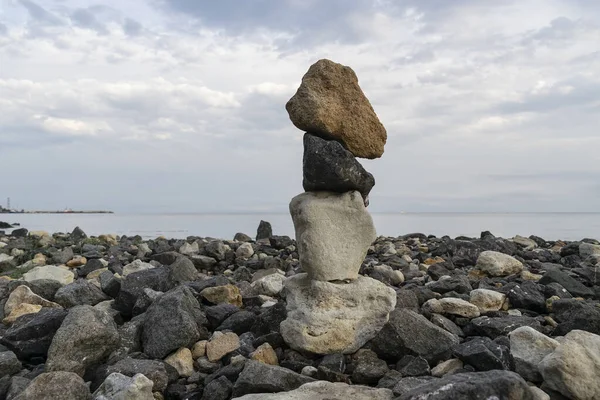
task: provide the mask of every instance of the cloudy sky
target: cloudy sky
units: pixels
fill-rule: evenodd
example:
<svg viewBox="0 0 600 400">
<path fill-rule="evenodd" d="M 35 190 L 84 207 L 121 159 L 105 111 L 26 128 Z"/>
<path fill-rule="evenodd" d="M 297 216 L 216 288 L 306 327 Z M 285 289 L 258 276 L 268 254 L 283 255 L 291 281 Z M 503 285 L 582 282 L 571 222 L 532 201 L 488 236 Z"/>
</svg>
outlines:
<svg viewBox="0 0 600 400">
<path fill-rule="evenodd" d="M 126 212 L 201 211 L 285 211 L 290 198 L 301 192 L 302 133 L 291 124 L 284 107 L 309 66 L 322 57 L 351 66 L 389 134 L 384 158 L 362 163 L 378 181 L 371 195 L 371 211 L 600 211 L 600 1 L 590 0 L 237 0 L 0 0 L 0 199 L 10 196 L 14 204 L 28 209 L 97 208 Z"/>
</svg>

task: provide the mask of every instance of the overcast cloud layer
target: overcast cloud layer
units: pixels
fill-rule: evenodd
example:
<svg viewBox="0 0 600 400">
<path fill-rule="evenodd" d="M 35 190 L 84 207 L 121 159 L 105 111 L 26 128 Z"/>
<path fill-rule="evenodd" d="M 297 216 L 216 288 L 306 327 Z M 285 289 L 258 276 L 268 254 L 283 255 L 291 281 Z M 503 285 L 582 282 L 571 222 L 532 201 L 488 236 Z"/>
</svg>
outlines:
<svg viewBox="0 0 600 400">
<path fill-rule="evenodd" d="M 284 107 L 309 66 L 322 57 L 354 67 L 362 87 L 389 133 L 384 158 L 362 162 L 378 181 L 371 195 L 371 211 L 600 211 L 600 2 L 591 0 L 509 0 L 498 2 L 467 0 L 216 0 L 0 0 L 0 197 L 12 196 L 13 204 L 29 209 L 94 208 L 143 212 L 286 211 L 290 198 L 301 192 L 302 133 L 290 123 Z"/>
</svg>

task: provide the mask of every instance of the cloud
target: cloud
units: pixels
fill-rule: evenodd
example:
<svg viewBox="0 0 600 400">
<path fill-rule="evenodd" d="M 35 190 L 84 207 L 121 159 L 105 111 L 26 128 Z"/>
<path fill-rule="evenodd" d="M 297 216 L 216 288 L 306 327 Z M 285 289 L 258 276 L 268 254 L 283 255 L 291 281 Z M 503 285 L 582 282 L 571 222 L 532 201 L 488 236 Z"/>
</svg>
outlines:
<svg viewBox="0 0 600 400">
<path fill-rule="evenodd" d="M 104 35 L 108 34 L 108 30 L 104 24 L 100 22 L 92 12 L 88 10 L 80 8 L 76 10 L 72 13 L 70 18 L 76 26 L 96 31 L 99 34 Z"/>
<path fill-rule="evenodd" d="M 550 3 L 544 0 L 495 2 L 424 0 L 281 1 L 223 2 L 109 0 L 92 7 L 77 0 L 35 0 L 8 7 L 2 21 L 10 35 L 0 36 L 0 110 L 0 150 L 4 164 L 27 164 L 2 180 L 14 198 L 31 198 L 30 208 L 63 208 L 69 181 L 78 183 L 70 207 L 112 208 L 118 211 L 161 211 L 175 208 L 184 211 L 272 210 L 285 213 L 290 198 L 301 191 L 302 133 L 291 124 L 284 107 L 311 63 L 323 57 L 352 66 L 362 87 L 389 133 L 384 158 L 360 161 L 378 180 L 371 197 L 371 211 L 560 211 L 597 209 L 600 166 L 597 162 L 600 85 L 596 72 L 600 66 L 600 17 L 593 2 L 557 0 Z M 41 181 L 39 190 L 50 194 L 41 199 L 21 184 Z M 51 189 L 45 182 L 55 181 L 60 176 L 64 191 Z"/>
<path fill-rule="evenodd" d="M 54 26 L 59 26 L 65 23 L 58 17 L 40 6 L 32 1 L 28 0 L 19 0 L 19 3 L 24 6 L 27 10 L 31 18 L 37 22 L 45 25 Z"/>
</svg>

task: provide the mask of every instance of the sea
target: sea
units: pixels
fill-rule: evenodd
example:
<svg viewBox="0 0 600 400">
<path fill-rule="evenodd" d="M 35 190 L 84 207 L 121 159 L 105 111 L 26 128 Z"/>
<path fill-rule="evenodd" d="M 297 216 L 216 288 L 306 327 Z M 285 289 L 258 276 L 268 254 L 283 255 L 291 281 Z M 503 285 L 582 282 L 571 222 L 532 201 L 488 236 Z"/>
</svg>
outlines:
<svg viewBox="0 0 600 400">
<path fill-rule="evenodd" d="M 169 238 L 184 238 L 191 236 L 232 239 L 238 231 L 254 237 L 260 221 L 264 220 L 271 223 L 274 235 L 286 235 L 294 238 L 293 224 L 289 214 L 261 213 L 236 214 L 226 213 L 209 213 L 131 214 L 126 213 L 104 214 L 0 214 L 0 221 L 19 224 L 30 231 L 41 230 L 52 233 L 59 232 L 70 232 L 78 226 L 91 236 L 96 236 L 101 234 L 138 235 L 146 239 L 162 236 Z M 600 213 L 373 213 L 372 216 L 379 235 L 395 237 L 417 232 L 429 235 L 457 237 L 458 236 L 479 237 L 482 231 L 489 231 L 497 236 L 508 238 L 518 235 L 524 236 L 535 235 L 548 240 L 566 240 L 573 241 L 588 238 L 600 239 Z"/>
</svg>

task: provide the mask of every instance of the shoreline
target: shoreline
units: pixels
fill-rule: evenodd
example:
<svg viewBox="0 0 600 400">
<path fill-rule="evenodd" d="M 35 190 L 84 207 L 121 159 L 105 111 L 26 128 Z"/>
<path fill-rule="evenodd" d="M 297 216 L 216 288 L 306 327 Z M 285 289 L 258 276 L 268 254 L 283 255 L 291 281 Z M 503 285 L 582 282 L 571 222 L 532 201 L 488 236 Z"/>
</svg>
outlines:
<svg viewBox="0 0 600 400">
<path fill-rule="evenodd" d="M 8 348 L 15 366 L 7 379 L 14 380 L 25 375 L 34 388 L 38 381 L 33 370 L 79 371 L 90 384 L 90 390 L 77 375 L 63 385 L 66 390 L 94 391 L 117 378 L 109 373 L 118 371 L 126 382 L 139 372 L 144 374 L 136 390 L 211 398 L 224 391 L 226 400 L 252 393 L 289 392 L 315 380 L 329 391 L 346 390 L 347 385 L 360 392 L 380 394 L 386 399 L 434 392 L 441 384 L 460 390 L 464 378 L 500 393 L 531 390 L 526 382 L 551 393 L 556 382 L 588 386 L 575 374 L 569 383 L 551 370 L 523 361 L 533 352 L 546 351 L 559 365 L 587 369 L 592 361 L 582 356 L 572 360 L 559 351 L 561 344 L 554 339 L 578 341 L 577 331 L 586 333 L 592 343 L 600 339 L 600 241 L 593 239 L 577 241 L 548 241 L 536 236 L 504 239 L 484 231 L 478 238 L 450 238 L 414 233 L 396 237 L 378 237 L 371 246 L 360 269 L 361 280 L 389 288 L 396 293 L 395 306 L 386 325 L 356 353 L 327 355 L 299 353 L 279 325 L 287 318 L 286 278 L 302 275 L 295 239 L 274 235 L 269 223 L 260 223 L 257 240 L 241 233 L 230 239 L 190 237 L 182 239 L 128 237 L 107 234 L 89 238 L 79 227 L 70 233 L 29 232 L 23 228 L 11 231 L 15 236 L 0 236 L 0 315 L 0 343 Z M 365 318 L 374 311 L 355 307 L 351 314 L 335 318 Z M 322 285 L 341 290 L 352 282 L 329 282 Z M 31 324 L 40 327 L 32 337 L 28 330 Z M 91 340 L 99 344 L 92 349 L 85 344 Z M 553 344 L 548 348 L 538 348 L 540 342 Z M 17 298 L 28 307 L 15 307 Z M 339 331 L 344 337 L 355 333 Z"/>
</svg>

